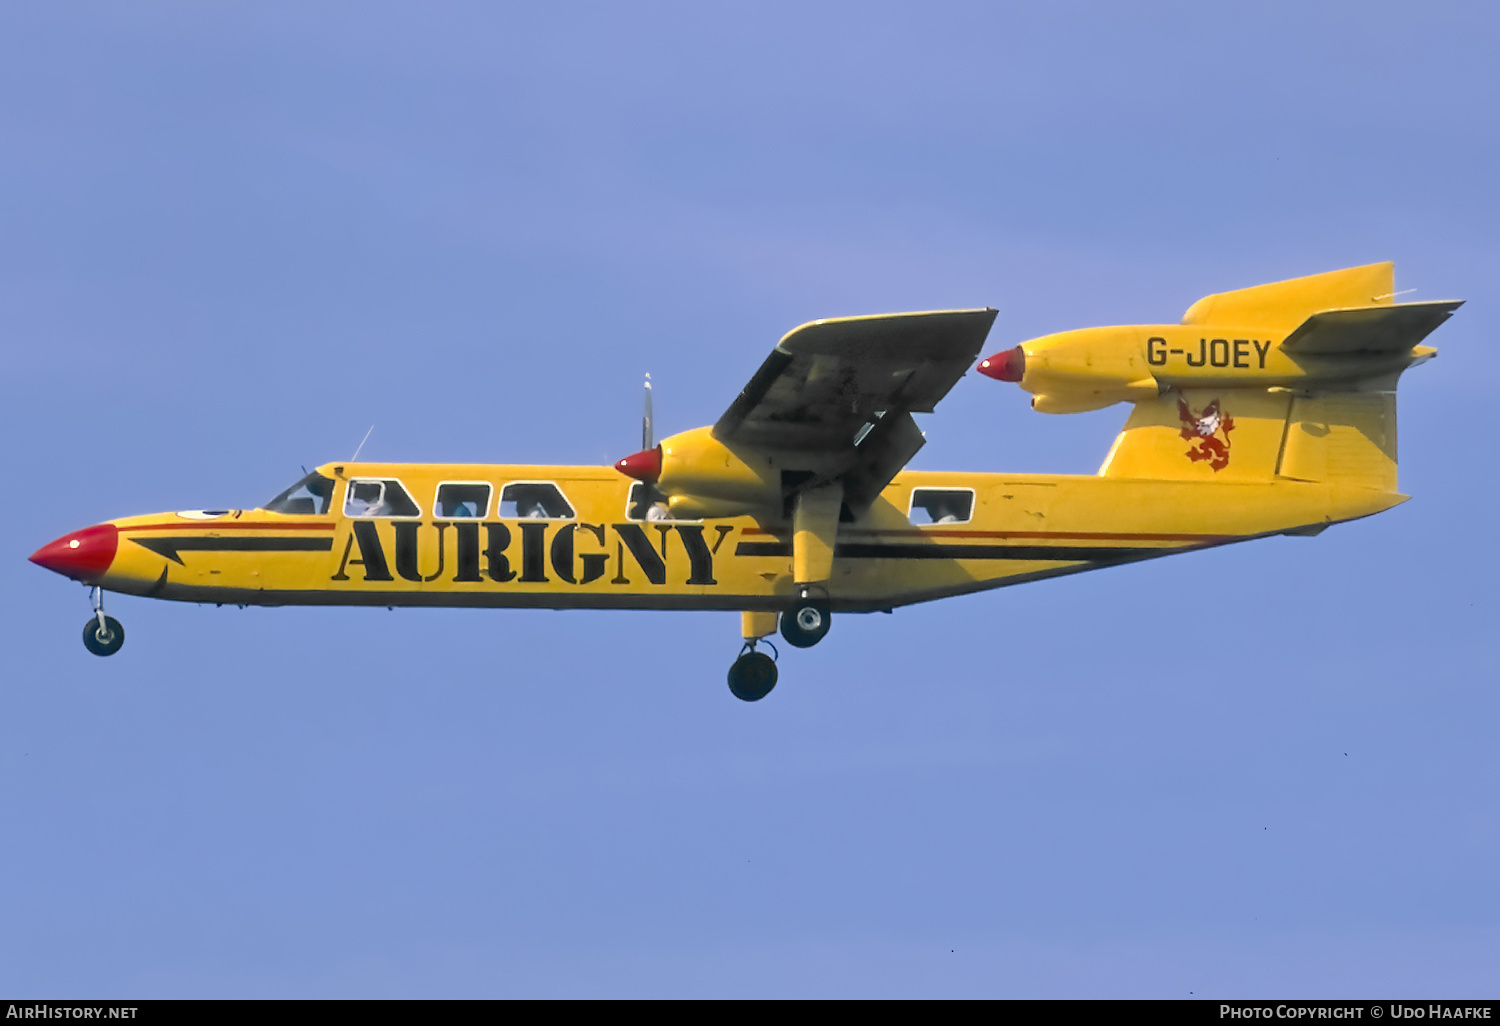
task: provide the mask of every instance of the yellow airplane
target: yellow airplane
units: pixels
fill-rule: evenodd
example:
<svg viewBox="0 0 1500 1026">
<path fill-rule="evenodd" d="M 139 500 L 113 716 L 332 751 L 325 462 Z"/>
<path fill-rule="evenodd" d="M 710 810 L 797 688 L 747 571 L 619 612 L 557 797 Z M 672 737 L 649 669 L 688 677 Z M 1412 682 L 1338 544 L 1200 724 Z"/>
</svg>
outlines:
<svg viewBox="0 0 1500 1026">
<path fill-rule="evenodd" d="M 1405 502 L 1397 490 L 1395 386 L 1402 371 L 1436 354 L 1420 342 L 1459 307 L 1459 301 L 1394 303 L 1393 266 L 1382 263 L 1208 296 L 1191 307 L 1180 324 L 1095 328 L 1044 336 L 979 362 L 981 374 L 1021 385 L 1039 412 L 1068 414 L 1127 401 L 1134 406 L 1096 476 L 902 471 L 925 441 L 912 415 L 931 411 L 975 362 L 996 314 L 993 308 L 818 320 L 788 333 L 718 422 L 652 443 L 649 383 L 643 449 L 613 466 L 326 463 L 258 509 L 186 511 L 116 519 L 62 536 L 30 556 L 32 562 L 92 586 L 94 612 L 83 633 L 89 651 L 110 656 L 123 644 L 123 628 L 103 611 L 103 590 L 180 601 L 268 605 L 456 606 L 740 611 L 743 646 L 728 675 L 731 692 L 747 702 L 762 699 L 777 682 L 776 662 L 758 647 L 777 630 L 794 647 L 811 647 L 828 634 L 832 612 L 869 612 L 1277 534 L 1307 535 Z"/>
</svg>

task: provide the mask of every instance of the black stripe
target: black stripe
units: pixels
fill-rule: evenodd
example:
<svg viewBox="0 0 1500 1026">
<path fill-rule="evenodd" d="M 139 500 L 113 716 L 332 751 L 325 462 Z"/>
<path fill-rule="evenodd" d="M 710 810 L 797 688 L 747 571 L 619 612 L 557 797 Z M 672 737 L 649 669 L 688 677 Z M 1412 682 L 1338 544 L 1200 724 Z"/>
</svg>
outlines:
<svg viewBox="0 0 1500 1026">
<path fill-rule="evenodd" d="M 790 557 L 792 553 L 791 544 L 786 542 L 739 542 L 735 550 L 735 556 L 775 556 Z"/>
<path fill-rule="evenodd" d="M 1168 554 L 1181 550 L 1175 547 L 1127 547 L 948 544 L 897 544 L 841 543 L 834 548 L 836 557 L 856 559 L 971 559 L 1037 561 L 1114 561 L 1136 559 Z M 788 557 L 792 555 L 792 546 L 785 542 L 741 542 L 736 547 L 735 556 L 771 556 Z"/>
<path fill-rule="evenodd" d="M 835 555 L 848 558 L 895 559 L 974 559 L 1039 561 L 1050 560 L 1095 561 L 1137 558 L 1150 555 L 1164 555 L 1175 550 L 1168 548 L 1051 546 L 1027 545 L 935 544 L 885 544 L 847 543 L 836 546 Z"/>
<path fill-rule="evenodd" d="M 333 545 L 332 537 L 240 537 L 187 536 L 183 537 L 131 537 L 132 541 L 168 559 L 182 563 L 178 553 L 184 551 L 232 551 L 255 552 L 330 551 Z"/>
</svg>

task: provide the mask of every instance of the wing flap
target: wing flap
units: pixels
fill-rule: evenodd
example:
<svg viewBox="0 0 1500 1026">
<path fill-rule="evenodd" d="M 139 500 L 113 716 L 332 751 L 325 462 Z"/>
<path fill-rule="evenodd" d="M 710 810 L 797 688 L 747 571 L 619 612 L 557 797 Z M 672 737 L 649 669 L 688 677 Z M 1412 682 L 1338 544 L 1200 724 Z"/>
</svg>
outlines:
<svg viewBox="0 0 1500 1026">
<path fill-rule="evenodd" d="M 1437 301 L 1356 308 L 1327 310 L 1311 315 L 1282 342 L 1281 350 L 1294 354 L 1349 354 L 1361 352 L 1398 352 L 1417 345 L 1453 314 L 1463 301 Z"/>
<path fill-rule="evenodd" d="M 845 500 L 851 510 L 861 511 L 869 507 L 891 481 L 925 444 L 925 438 L 910 413 L 885 415 L 857 445 L 855 464 L 845 476 Z"/>
</svg>

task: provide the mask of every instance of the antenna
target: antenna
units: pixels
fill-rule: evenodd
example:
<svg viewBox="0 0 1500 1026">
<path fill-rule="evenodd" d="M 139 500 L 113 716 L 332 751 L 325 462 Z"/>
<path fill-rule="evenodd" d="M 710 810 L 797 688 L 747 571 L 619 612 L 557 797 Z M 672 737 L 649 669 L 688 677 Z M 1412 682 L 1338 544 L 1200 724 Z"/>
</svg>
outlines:
<svg viewBox="0 0 1500 1026">
<path fill-rule="evenodd" d="M 642 451 L 654 448 L 654 435 L 651 376 L 648 371 L 645 376 L 644 411 L 642 425 Z"/>
<path fill-rule="evenodd" d="M 350 462 L 354 462 L 357 461 L 360 451 L 362 451 L 363 446 L 373 431 L 374 425 L 372 424 L 371 426 L 357 448 L 353 457 L 352 456 Z"/>
</svg>

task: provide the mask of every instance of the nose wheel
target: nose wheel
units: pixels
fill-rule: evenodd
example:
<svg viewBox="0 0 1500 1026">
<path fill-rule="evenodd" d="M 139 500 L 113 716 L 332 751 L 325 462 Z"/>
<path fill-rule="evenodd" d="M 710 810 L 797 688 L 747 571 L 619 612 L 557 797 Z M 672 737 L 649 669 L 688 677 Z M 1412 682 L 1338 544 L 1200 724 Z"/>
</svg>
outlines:
<svg viewBox="0 0 1500 1026">
<path fill-rule="evenodd" d="M 108 656 L 114 654 L 124 645 L 124 630 L 119 621 L 104 614 L 102 589 L 95 587 L 91 589 L 91 599 L 95 613 L 87 622 L 83 630 L 83 642 L 88 651 L 97 656 Z"/>
<path fill-rule="evenodd" d="M 754 702 L 764 698 L 775 687 L 779 674 L 774 660 L 764 653 L 754 649 L 754 642 L 746 644 L 740 655 L 732 665 L 728 673 L 728 684 L 733 695 L 743 701 Z"/>
</svg>

